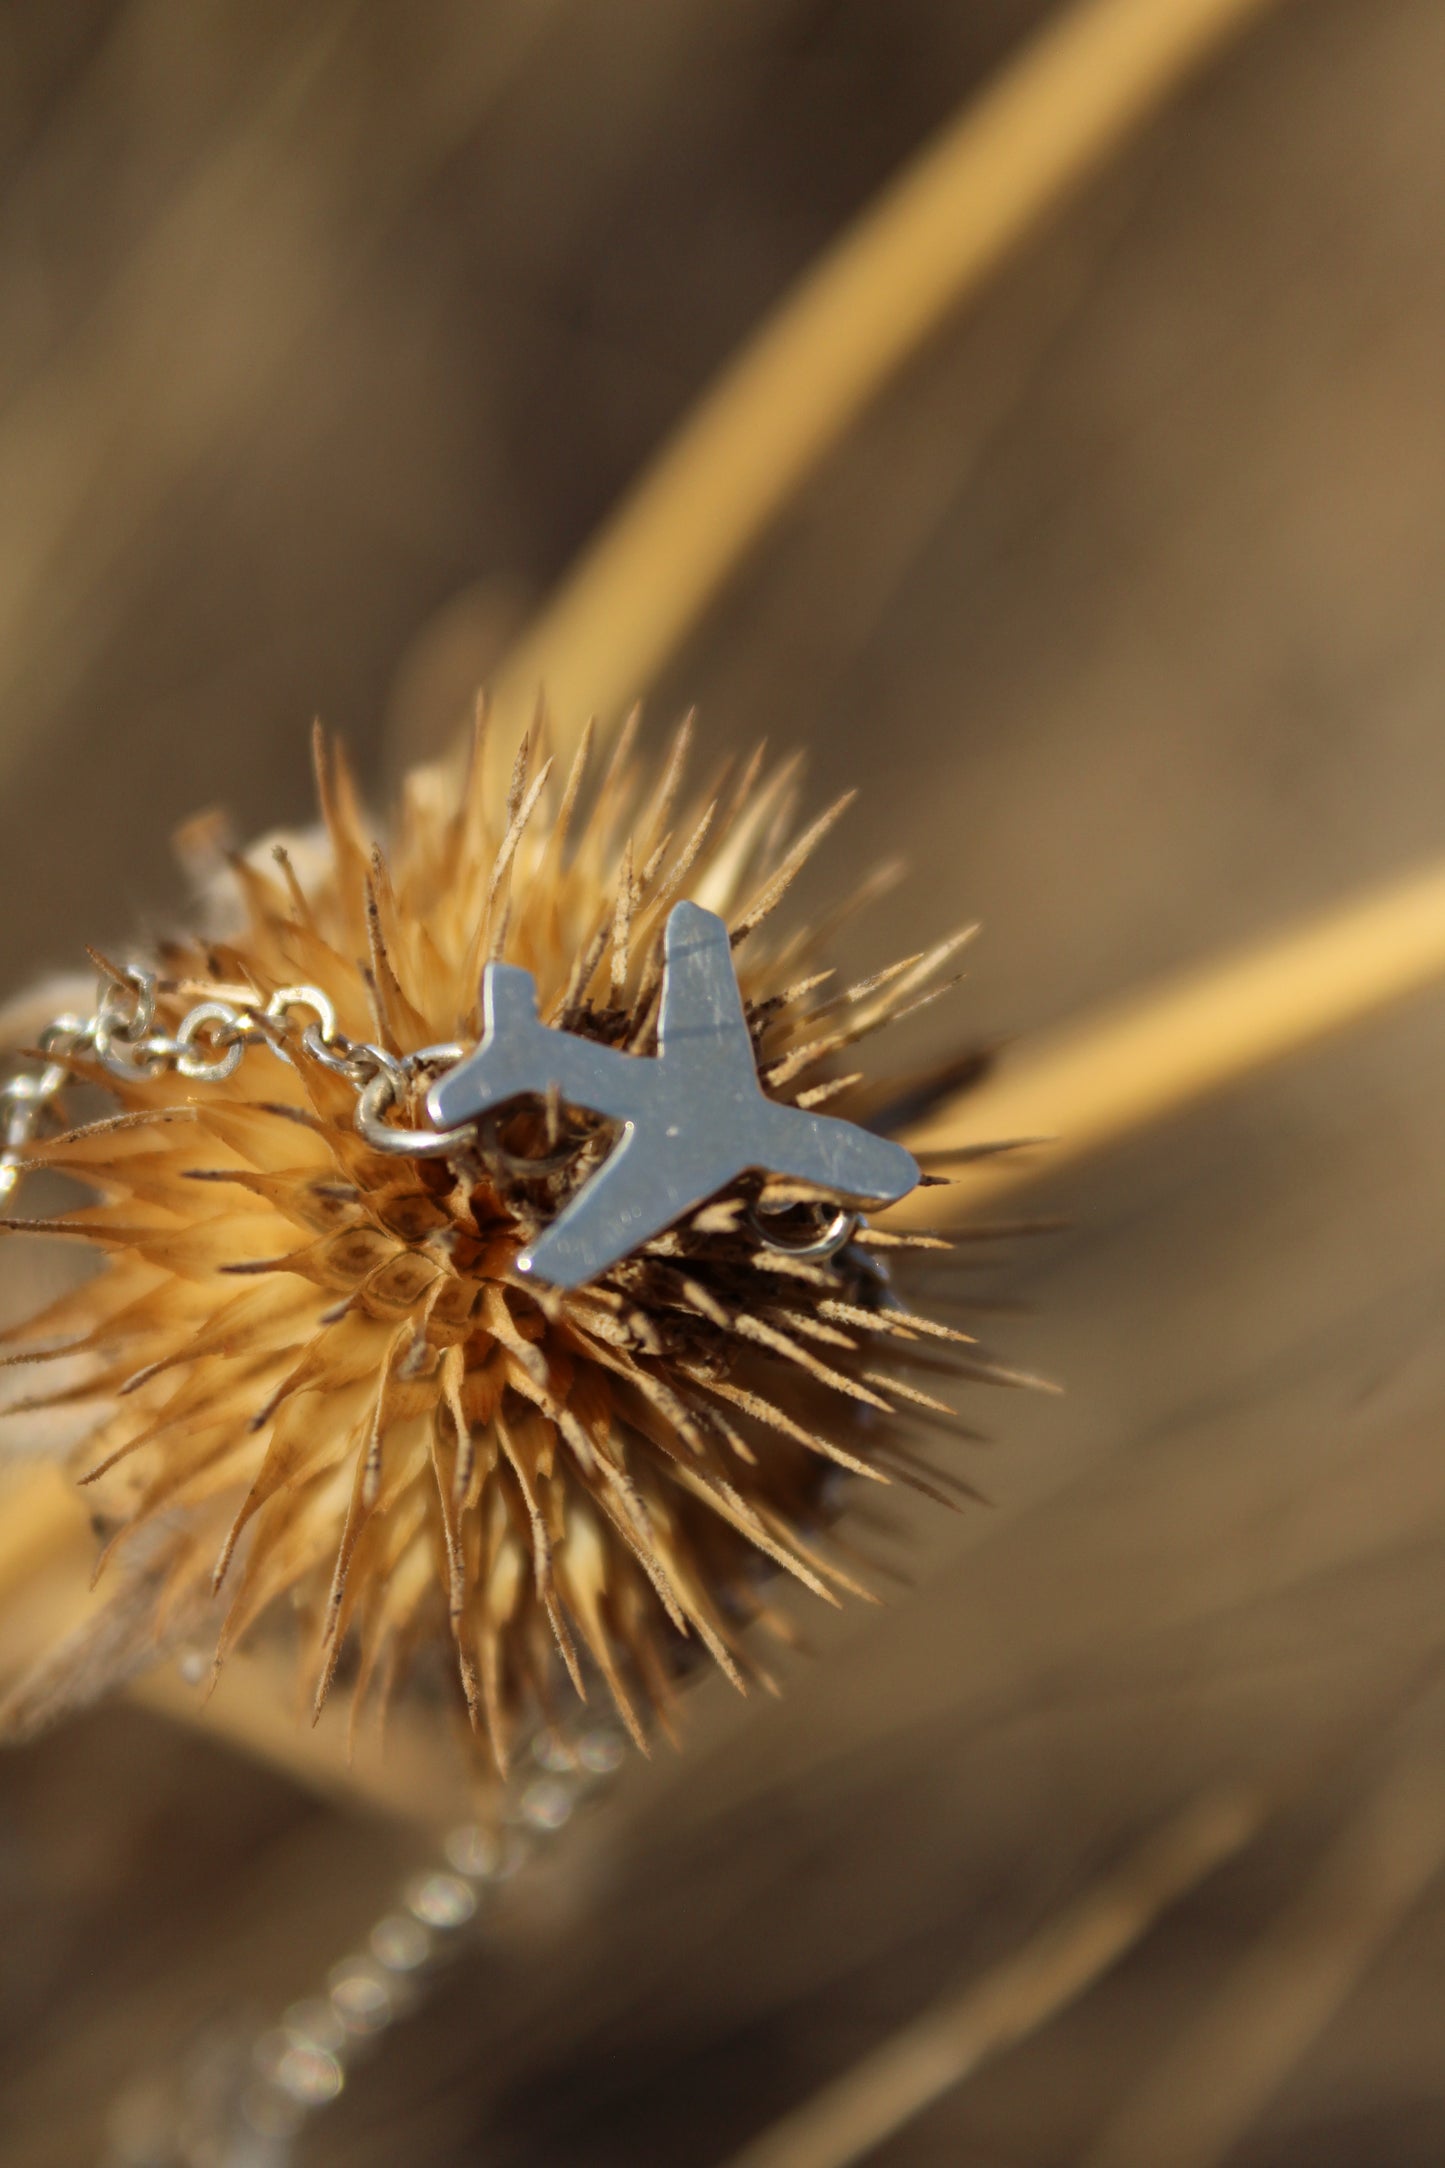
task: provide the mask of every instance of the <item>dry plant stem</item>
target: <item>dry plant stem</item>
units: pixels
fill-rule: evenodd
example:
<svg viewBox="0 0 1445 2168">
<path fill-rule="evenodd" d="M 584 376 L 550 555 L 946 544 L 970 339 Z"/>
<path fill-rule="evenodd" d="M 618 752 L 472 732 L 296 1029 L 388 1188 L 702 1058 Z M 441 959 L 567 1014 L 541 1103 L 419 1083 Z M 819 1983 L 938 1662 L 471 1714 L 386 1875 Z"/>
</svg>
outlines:
<svg viewBox="0 0 1445 2168">
<path fill-rule="evenodd" d="M 1345 2002 L 1364 1972 L 1445 1864 L 1445 1766 L 1405 1759 L 1395 1765 L 1270 1932 L 1233 1968 L 1179 2042 L 1152 2065 L 1143 2086 L 1087 2153 L 1084 2168 L 1218 2168 L 1291 2070 Z"/>
<path fill-rule="evenodd" d="M 4 1611 L 17 1593 L 52 1564 L 63 1560 L 86 1541 L 85 1519 L 72 1488 L 60 1470 L 48 1464 L 13 1476 L 0 1493 L 0 1612 Z"/>
<path fill-rule="evenodd" d="M 1142 1940 L 1165 1910 L 1251 1841 L 1264 1818 L 1264 1796 L 1220 1786 L 1193 1803 L 1129 1861 L 1018 1953 L 899 2032 L 871 2055 L 735 2156 L 729 2168 L 842 2168 L 864 2157 L 949 2090 L 1052 2018 Z"/>
<path fill-rule="evenodd" d="M 399 82 L 382 144 L 367 127 L 372 84 L 358 0 L 318 0 L 287 15 L 254 82 L 237 75 L 234 106 L 197 163 L 186 162 L 73 332 L 0 410 L 0 771 L 9 770 L 49 714 L 55 687 L 94 655 L 118 596 L 136 603 L 133 539 L 195 468 L 242 437 L 298 345 L 347 290 L 346 252 L 329 260 L 322 237 L 348 205 L 354 243 L 387 231 L 505 96 L 546 30 L 556 0 L 487 10 L 492 25 L 481 66 L 429 70 L 429 84 Z M 156 27 L 145 7 L 115 9 L 91 71 L 54 116 L 55 151 L 106 70 L 146 68 Z M 366 147 L 338 162 L 333 145 L 350 138 Z"/>
<path fill-rule="evenodd" d="M 639 695 L 680 646 L 748 551 L 867 406 L 950 312 L 980 286 L 1013 248 L 1271 0 L 1079 0 L 1061 7 L 992 84 L 929 143 L 766 320 L 624 500 L 505 663 L 494 692 L 502 724 L 525 721 L 544 684 L 565 746 L 590 711 L 610 715 Z"/>
<path fill-rule="evenodd" d="M 393 1712 L 384 1742 L 368 1730 L 350 1748 L 339 1712 L 319 1728 L 298 1708 L 291 1682 L 263 1658 L 238 1662 L 209 1700 L 170 1663 L 135 1682 L 130 1697 L 171 1721 L 194 1726 L 288 1775 L 305 1790 L 368 1807 L 398 1820 L 440 1820 L 466 1812 L 472 1802 L 464 1779 L 465 1761 L 444 1732 L 408 1710 Z M 47 1466 L 27 1473 L 0 1493 L 0 1615 L 5 1619 L 5 1671 L 16 1676 L 43 1655 L 56 1629 L 52 1592 L 70 1585 L 68 1626 L 78 1624 L 91 1597 L 88 1587 L 95 1542 L 76 1496 L 59 1471 Z M 34 1613 L 35 1629 L 27 1632 L 27 1609 Z"/>
<path fill-rule="evenodd" d="M 920 1191 L 888 1215 L 888 1225 L 973 1215 L 994 1196 L 1108 1147 L 1122 1137 L 1431 985 L 1445 973 L 1445 864 L 1436 863 L 1394 885 L 1367 893 L 1286 933 L 1133 997 L 1036 1046 L 981 1087 L 963 1095 L 905 1138 L 914 1150 L 946 1151 L 1000 1136 L 1048 1137 L 1045 1150 L 974 1165 L 956 1189 Z"/>
<path fill-rule="evenodd" d="M 394 1820 L 440 1824 L 465 1815 L 474 1804 L 465 1781 L 466 1758 L 444 1726 L 430 1723 L 423 1713 L 398 1709 L 389 1716 L 384 1736 L 372 1727 L 352 1743 L 338 1711 L 317 1727 L 297 1704 L 291 1680 L 273 1663 L 260 1656 L 231 1666 L 209 1702 L 171 1664 L 147 1675 L 130 1688 L 131 1697 L 156 1714 L 206 1731 L 267 1766 L 275 1768 L 306 1790 L 340 1805 L 363 1805 Z"/>
</svg>

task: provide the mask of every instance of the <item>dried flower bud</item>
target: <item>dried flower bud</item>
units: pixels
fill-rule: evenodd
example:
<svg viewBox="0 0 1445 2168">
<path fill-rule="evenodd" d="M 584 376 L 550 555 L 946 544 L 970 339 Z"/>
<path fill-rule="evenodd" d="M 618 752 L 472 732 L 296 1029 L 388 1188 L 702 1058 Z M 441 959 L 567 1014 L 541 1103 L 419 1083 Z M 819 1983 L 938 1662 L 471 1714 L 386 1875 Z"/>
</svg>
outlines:
<svg viewBox="0 0 1445 2168">
<path fill-rule="evenodd" d="M 37 1144 L 30 1163 L 81 1178 L 100 1198 L 44 1228 L 92 1244 L 105 1268 L 30 1323 L 11 1362 L 80 1357 L 81 1381 L 21 1406 L 69 1401 L 97 1411 L 76 1463 L 121 1582 L 108 1613 L 112 1671 L 219 1618 L 218 1665 L 245 1635 L 284 1623 L 319 1707 L 339 1677 L 359 1703 L 408 1673 L 456 1695 L 502 1765 L 520 1726 L 553 1711 L 566 1673 L 581 1694 L 599 1673 L 638 1742 L 670 1712 L 689 1650 L 703 1647 L 738 1685 L 763 1674 L 757 1626 L 788 1637 L 766 1561 L 829 1600 L 860 1586 L 829 1546 L 830 1472 L 920 1478 L 909 1426 L 949 1420 L 951 1410 L 899 1374 L 901 1363 L 966 1336 L 898 1307 L 878 1266 L 887 1239 L 864 1230 L 835 1254 L 795 1255 L 779 1243 L 837 1205 L 827 1194 L 747 1176 L 589 1284 L 566 1294 L 527 1282 L 513 1264 L 607 1149 L 596 1120 L 554 1103 L 519 1107 L 454 1159 L 386 1156 L 356 1130 L 356 1086 L 303 1039 L 298 1017 L 279 1061 L 257 1048 L 225 1076 L 110 1075 L 77 1053 L 73 1072 L 116 1093 L 121 1113 Z M 862 1101 L 835 1057 L 930 991 L 956 942 L 839 992 L 817 962 L 818 932 L 777 936 L 772 911 L 840 807 L 791 840 L 794 771 L 750 765 L 708 801 L 679 813 L 688 732 L 649 792 L 624 735 L 595 787 L 584 746 L 564 786 L 524 743 L 505 804 L 486 787 L 479 741 L 460 792 L 433 769 L 409 779 L 385 854 L 373 846 L 341 754 L 317 741 L 326 851 L 231 858 L 241 908 L 229 933 L 174 938 L 157 956 L 157 1023 L 170 1032 L 196 1002 L 309 984 L 325 991 L 343 1032 L 394 1054 L 478 1038 L 478 981 L 488 959 L 507 959 L 534 974 L 544 1021 L 642 1055 L 655 1047 L 663 928 L 671 904 L 691 896 L 727 919 L 763 1086 L 775 1098 L 846 1115 Z"/>
</svg>

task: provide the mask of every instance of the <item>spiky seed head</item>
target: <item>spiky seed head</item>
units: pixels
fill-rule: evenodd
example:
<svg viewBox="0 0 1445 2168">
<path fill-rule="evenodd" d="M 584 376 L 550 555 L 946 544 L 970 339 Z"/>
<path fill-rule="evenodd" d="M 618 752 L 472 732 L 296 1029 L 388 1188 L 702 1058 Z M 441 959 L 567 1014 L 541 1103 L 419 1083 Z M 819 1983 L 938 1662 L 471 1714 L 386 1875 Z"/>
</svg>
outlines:
<svg viewBox="0 0 1445 2168">
<path fill-rule="evenodd" d="M 317 1708 L 341 1678 L 358 1706 L 407 1674 L 455 1697 L 502 1766 L 519 1731 L 602 1679 L 635 1738 L 670 1723 L 677 1678 L 700 1647 L 740 1686 L 765 1675 L 757 1627 L 789 1639 L 773 1567 L 829 1600 L 861 1587 L 828 1543 L 831 1475 L 918 1477 L 910 1424 L 947 1419 L 947 1407 L 897 1374 L 898 1360 L 963 1336 L 882 1299 L 882 1237 L 865 1232 L 832 1258 L 802 1258 L 761 1239 L 759 1212 L 807 1217 L 837 1199 L 747 1177 L 583 1289 L 561 1295 L 523 1280 L 513 1261 L 594 1168 L 608 1141 L 585 1116 L 545 1102 L 520 1110 L 458 1163 L 382 1156 L 356 1131 L 354 1086 L 305 1045 L 298 1016 L 282 1062 L 256 1049 L 223 1081 L 108 1076 L 76 1057 L 77 1079 L 106 1084 L 121 1111 L 40 1143 L 31 1164 L 80 1178 L 98 1199 L 39 1228 L 89 1244 L 104 1268 L 25 1327 L 11 1362 L 65 1354 L 80 1377 L 19 1407 L 71 1402 L 94 1413 L 73 1463 L 106 1538 L 113 1667 L 212 1626 L 218 1666 L 244 1637 L 283 1619 Z M 839 1054 L 935 987 L 949 942 L 848 989 L 818 964 L 820 929 L 779 936 L 773 910 L 842 807 L 795 834 L 796 767 L 751 763 L 694 803 L 684 803 L 687 726 L 650 789 L 625 730 L 596 781 L 586 743 L 564 777 L 545 756 L 540 725 L 520 747 L 506 799 L 488 789 L 480 723 L 463 785 L 430 768 L 408 779 L 384 848 L 374 841 L 340 750 L 318 736 L 320 847 L 232 857 L 231 930 L 169 939 L 158 952 L 158 1019 L 168 1030 L 200 998 L 260 999 L 300 982 L 324 989 L 346 1034 L 397 1054 L 478 1036 L 479 978 L 488 959 L 510 960 L 535 975 L 543 1020 L 642 1054 L 654 1049 L 665 916 L 686 895 L 727 918 L 764 1088 L 786 1101 L 851 1113 L 860 1087 Z"/>
</svg>

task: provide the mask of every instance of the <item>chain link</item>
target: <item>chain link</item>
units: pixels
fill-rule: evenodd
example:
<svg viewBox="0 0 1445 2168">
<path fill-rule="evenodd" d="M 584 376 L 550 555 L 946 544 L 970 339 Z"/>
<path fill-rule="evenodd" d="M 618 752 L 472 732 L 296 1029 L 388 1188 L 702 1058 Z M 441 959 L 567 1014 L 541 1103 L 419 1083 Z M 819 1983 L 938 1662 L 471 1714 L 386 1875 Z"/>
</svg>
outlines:
<svg viewBox="0 0 1445 2168">
<path fill-rule="evenodd" d="M 341 1032 L 333 1003 L 324 991 L 310 984 L 279 987 L 264 1002 L 213 995 L 193 1003 L 171 1036 L 157 1024 L 158 975 L 143 965 L 133 964 L 101 977 L 92 1014 L 57 1016 L 38 1037 L 37 1052 L 53 1058 L 40 1067 L 18 1070 L 0 1084 L 0 1211 L 11 1203 L 31 1145 L 58 1113 L 57 1103 L 71 1079 L 69 1057 L 92 1057 L 107 1074 L 127 1083 L 172 1072 L 195 1083 L 219 1083 L 232 1076 L 251 1046 L 265 1046 L 276 1058 L 294 1066 L 293 1036 L 301 1014 L 310 1013 L 298 1036 L 302 1052 L 351 1084 L 357 1095 L 356 1126 L 375 1149 L 398 1156 L 445 1156 L 475 1142 L 471 1129 L 398 1128 L 383 1119 L 422 1073 L 459 1060 L 467 1049 L 459 1045 L 431 1046 L 402 1058 Z"/>
</svg>

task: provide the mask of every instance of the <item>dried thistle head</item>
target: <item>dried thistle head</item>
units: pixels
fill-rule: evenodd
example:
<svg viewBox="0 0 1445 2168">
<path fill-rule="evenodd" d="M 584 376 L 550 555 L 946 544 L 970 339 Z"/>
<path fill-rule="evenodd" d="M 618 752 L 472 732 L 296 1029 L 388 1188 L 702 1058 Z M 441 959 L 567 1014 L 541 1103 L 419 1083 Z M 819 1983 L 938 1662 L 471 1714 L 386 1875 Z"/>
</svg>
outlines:
<svg viewBox="0 0 1445 2168">
<path fill-rule="evenodd" d="M 832 1256 L 789 1248 L 837 1204 L 824 1193 L 747 1177 L 585 1287 L 564 1295 L 517 1274 L 517 1253 L 575 1192 L 605 1146 L 594 1121 L 556 1104 L 523 1105 L 456 1161 L 388 1157 L 357 1132 L 355 1087 L 304 1040 L 298 1016 L 279 1061 L 256 1049 L 223 1080 L 107 1075 L 76 1055 L 74 1073 L 116 1093 L 121 1112 L 39 1143 L 30 1164 L 78 1177 L 99 1199 L 38 1229 L 81 1239 L 104 1260 L 97 1274 L 12 1335 L 14 1363 L 78 1357 L 79 1380 L 18 1408 L 73 1403 L 95 1413 L 75 1460 L 119 1583 L 105 1645 L 116 1668 L 217 1621 L 216 1665 L 247 1635 L 284 1618 L 318 1709 L 340 1677 L 359 1704 L 409 1672 L 454 1697 L 503 1766 L 519 1725 L 551 1718 L 568 1675 L 580 1694 L 600 1675 L 637 1740 L 669 1716 L 689 1651 L 702 1647 L 737 1684 L 765 1677 L 756 1627 L 791 1638 L 771 1591 L 780 1568 L 826 1600 L 860 1587 L 827 1539 L 835 1474 L 924 1481 L 912 1426 L 949 1421 L 951 1410 L 899 1373 L 911 1359 L 966 1336 L 903 1310 L 886 1288 L 885 1258 L 912 1238 L 862 1228 Z M 199 999 L 260 1001 L 299 982 L 324 990 L 345 1033 L 396 1054 L 478 1036 L 478 981 L 488 959 L 507 959 L 534 973 L 544 1020 L 638 1054 L 655 1047 L 663 922 L 677 898 L 692 896 L 727 918 L 761 1079 L 775 1097 L 848 1115 L 860 1107 L 861 1078 L 839 1072 L 843 1050 L 931 993 L 961 936 L 844 989 L 817 961 L 825 927 L 779 935 L 773 910 L 843 806 L 794 837 L 795 769 L 753 762 L 706 798 L 684 806 L 687 727 L 650 788 L 624 731 L 597 781 L 585 743 L 565 779 L 525 741 L 504 803 L 486 785 L 480 728 L 463 786 L 434 769 L 409 778 L 385 850 L 373 842 L 340 751 L 317 739 L 324 848 L 230 860 L 239 907 L 225 936 L 180 935 L 158 952 L 158 1019 L 171 1029 Z"/>
</svg>

